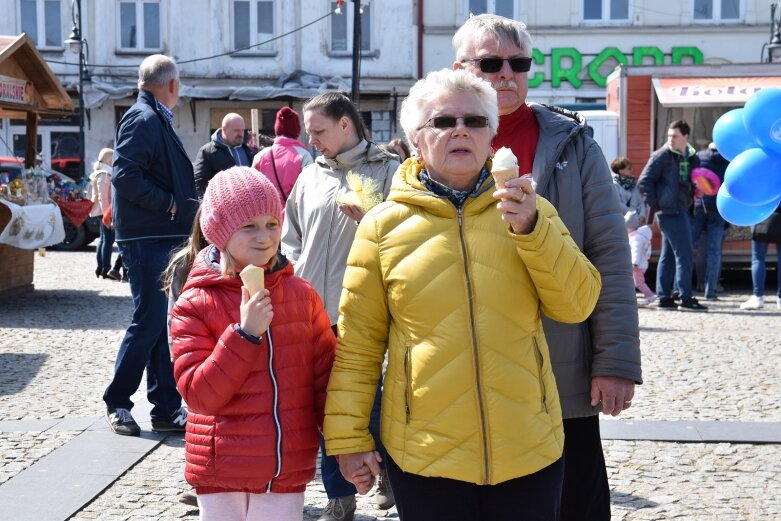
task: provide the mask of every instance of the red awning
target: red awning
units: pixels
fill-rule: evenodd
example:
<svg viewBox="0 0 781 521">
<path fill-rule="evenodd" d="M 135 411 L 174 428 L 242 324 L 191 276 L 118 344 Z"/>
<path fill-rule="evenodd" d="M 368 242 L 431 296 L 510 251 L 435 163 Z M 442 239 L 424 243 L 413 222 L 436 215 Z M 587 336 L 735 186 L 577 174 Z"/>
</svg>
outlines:
<svg viewBox="0 0 781 521">
<path fill-rule="evenodd" d="M 653 85 L 660 103 L 665 106 L 716 106 L 720 105 L 727 106 L 742 105 L 755 93 L 763 88 L 772 87 L 781 87 L 781 76 L 773 77 L 689 77 L 653 78 Z"/>
</svg>

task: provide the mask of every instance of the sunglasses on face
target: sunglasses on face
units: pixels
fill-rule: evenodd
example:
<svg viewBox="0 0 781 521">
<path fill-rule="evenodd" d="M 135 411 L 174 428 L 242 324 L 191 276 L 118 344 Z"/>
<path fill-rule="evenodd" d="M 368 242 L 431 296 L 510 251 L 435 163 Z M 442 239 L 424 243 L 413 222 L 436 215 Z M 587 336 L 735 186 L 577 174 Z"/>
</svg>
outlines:
<svg viewBox="0 0 781 521">
<path fill-rule="evenodd" d="M 484 57 L 486 58 L 467 59 L 462 61 L 462 63 L 466 62 L 471 63 L 478 63 L 482 73 L 495 73 L 500 71 L 505 61 L 509 62 L 512 71 L 516 73 L 527 72 L 531 69 L 532 57 L 501 58 L 497 57 Z"/>
<path fill-rule="evenodd" d="M 459 117 L 443 115 L 430 118 L 425 124 L 418 128 L 418 130 L 427 127 L 438 129 L 451 129 L 456 127 L 458 120 L 463 120 L 464 127 L 471 128 L 484 128 L 488 126 L 488 117 L 484 116 L 470 115 Z"/>
</svg>

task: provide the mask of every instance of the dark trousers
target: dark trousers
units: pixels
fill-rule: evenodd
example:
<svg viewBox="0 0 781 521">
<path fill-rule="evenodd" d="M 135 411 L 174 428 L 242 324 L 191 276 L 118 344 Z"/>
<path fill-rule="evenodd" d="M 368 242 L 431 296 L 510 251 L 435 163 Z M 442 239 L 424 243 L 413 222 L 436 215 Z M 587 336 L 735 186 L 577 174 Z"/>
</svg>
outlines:
<svg viewBox="0 0 781 521">
<path fill-rule="evenodd" d="M 138 389 L 145 368 L 147 372 L 147 396 L 153 407 L 150 415 L 152 419 L 169 419 L 181 405 L 181 397 L 176 389 L 167 338 L 167 297 L 162 290 L 161 275 L 168 263 L 171 251 L 182 244 L 182 239 L 124 241 L 118 244 L 124 265 L 127 269 L 134 309 L 131 323 L 119 348 L 115 364 L 115 373 L 112 381 L 106 389 L 103 398 L 108 408 L 132 408 L 131 395 Z"/>
<path fill-rule="evenodd" d="M 697 244 L 702 234 L 706 236 L 705 248 L 706 252 L 705 274 L 704 278 L 698 273 L 697 281 L 704 280 L 704 294 L 706 298 L 715 298 L 721 266 L 722 244 L 725 231 L 725 221 L 716 210 L 705 211 L 699 204 L 695 209 L 694 214 L 691 219 L 693 244 Z"/>
<path fill-rule="evenodd" d="M 673 285 L 680 291 L 680 295 L 683 300 L 687 300 L 692 297 L 692 279 L 693 257 L 692 229 L 688 214 L 682 209 L 678 214 L 656 214 L 657 222 L 662 233 L 662 242 L 661 251 L 657 267 L 656 290 L 659 299 L 672 297 Z"/>
<path fill-rule="evenodd" d="M 479 485 L 446 478 L 426 477 L 402 471 L 389 456 L 386 461 L 389 478 L 396 502 L 396 507 L 401 521 L 459 520 L 464 521 L 558 521 L 564 469 L 563 459 L 533 474 L 494 485 Z"/>
<path fill-rule="evenodd" d="M 99 241 L 96 248 L 97 266 L 101 273 L 104 274 L 112 269 L 111 258 L 113 250 L 113 246 L 115 241 L 115 233 L 113 228 L 107 227 L 101 222 L 100 225 L 100 234 Z"/>
<path fill-rule="evenodd" d="M 564 482 L 561 504 L 561 521 L 602 521 L 611 519 L 610 493 L 599 428 L 599 417 L 595 415 L 582 418 L 565 419 L 563 423 L 565 435 L 564 456 L 565 465 Z"/>
</svg>

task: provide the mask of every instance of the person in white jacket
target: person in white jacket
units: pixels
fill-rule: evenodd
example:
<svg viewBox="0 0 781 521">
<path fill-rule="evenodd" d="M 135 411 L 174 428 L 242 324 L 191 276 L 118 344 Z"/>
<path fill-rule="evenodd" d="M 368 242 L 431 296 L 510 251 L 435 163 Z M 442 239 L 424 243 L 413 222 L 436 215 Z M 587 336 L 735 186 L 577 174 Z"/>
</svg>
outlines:
<svg viewBox="0 0 781 521">
<path fill-rule="evenodd" d="M 363 191 L 370 185 L 378 202 L 387 198 L 393 176 L 399 166 L 398 157 L 382 150 L 370 139 L 355 105 L 344 94 L 328 91 L 309 100 L 303 106 L 304 124 L 310 143 L 320 154 L 313 163 L 305 167 L 293 186 L 286 203 L 281 250 L 294 265 L 295 274 L 309 282 L 321 297 L 335 333 L 338 316 L 338 307 L 348 255 L 359 223 L 368 209 L 344 200 L 354 189 L 348 182 L 348 173 L 359 176 Z M 321 476 L 329 501 L 318 521 L 353 521 L 356 508 L 355 487 L 342 477 L 336 457 L 326 456 L 323 448 L 321 463 Z M 379 508 L 388 510 L 395 503 L 384 468 L 378 480 L 378 488 L 375 499 Z M 378 440 L 381 388 L 379 380 L 370 428 Z"/>
<path fill-rule="evenodd" d="M 625 221 L 629 238 L 633 268 L 633 277 L 636 288 L 643 292 L 644 300 L 643 305 L 648 306 L 653 302 L 655 295 L 653 291 L 649 288 L 645 280 L 645 273 L 647 269 L 652 250 L 651 240 L 653 233 L 651 228 L 647 225 L 639 226 L 639 217 L 635 211 L 631 210 L 625 213 Z"/>
<path fill-rule="evenodd" d="M 93 167 L 93 171 L 90 175 L 90 198 L 93 202 L 93 206 L 90 212 L 90 217 L 101 217 L 110 210 L 112 189 L 111 182 L 113 158 L 113 148 L 103 148 L 98 155 L 98 160 Z M 116 269 L 112 269 L 111 257 L 115 240 L 114 229 L 101 223 L 99 241 L 96 248 L 97 266 L 95 272 L 97 277 L 109 278 L 118 281 L 121 277 Z"/>
</svg>

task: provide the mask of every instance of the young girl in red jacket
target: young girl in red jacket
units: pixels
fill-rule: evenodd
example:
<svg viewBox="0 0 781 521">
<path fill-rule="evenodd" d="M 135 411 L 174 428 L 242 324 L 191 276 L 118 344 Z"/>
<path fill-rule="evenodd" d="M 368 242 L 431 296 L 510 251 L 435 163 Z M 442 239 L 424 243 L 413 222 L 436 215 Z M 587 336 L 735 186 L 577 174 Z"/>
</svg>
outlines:
<svg viewBox="0 0 781 521">
<path fill-rule="evenodd" d="M 200 210 L 199 226 L 209 245 L 196 254 L 191 270 L 172 269 L 167 272 L 190 273 L 171 315 L 175 380 L 189 410 L 185 442 L 186 455 L 185 478 L 197 491 L 201 520 L 302 520 L 305 485 L 314 477 L 319 431 L 322 425 L 326 389 L 334 356 L 335 338 L 321 301 L 307 281 L 294 276 L 292 266 L 278 251 L 281 236 L 282 206 L 277 191 L 263 175 L 248 167 L 235 167 L 217 174 L 208 184 Z M 250 263 L 265 269 L 265 288 L 251 296 L 237 274 Z"/>
</svg>

